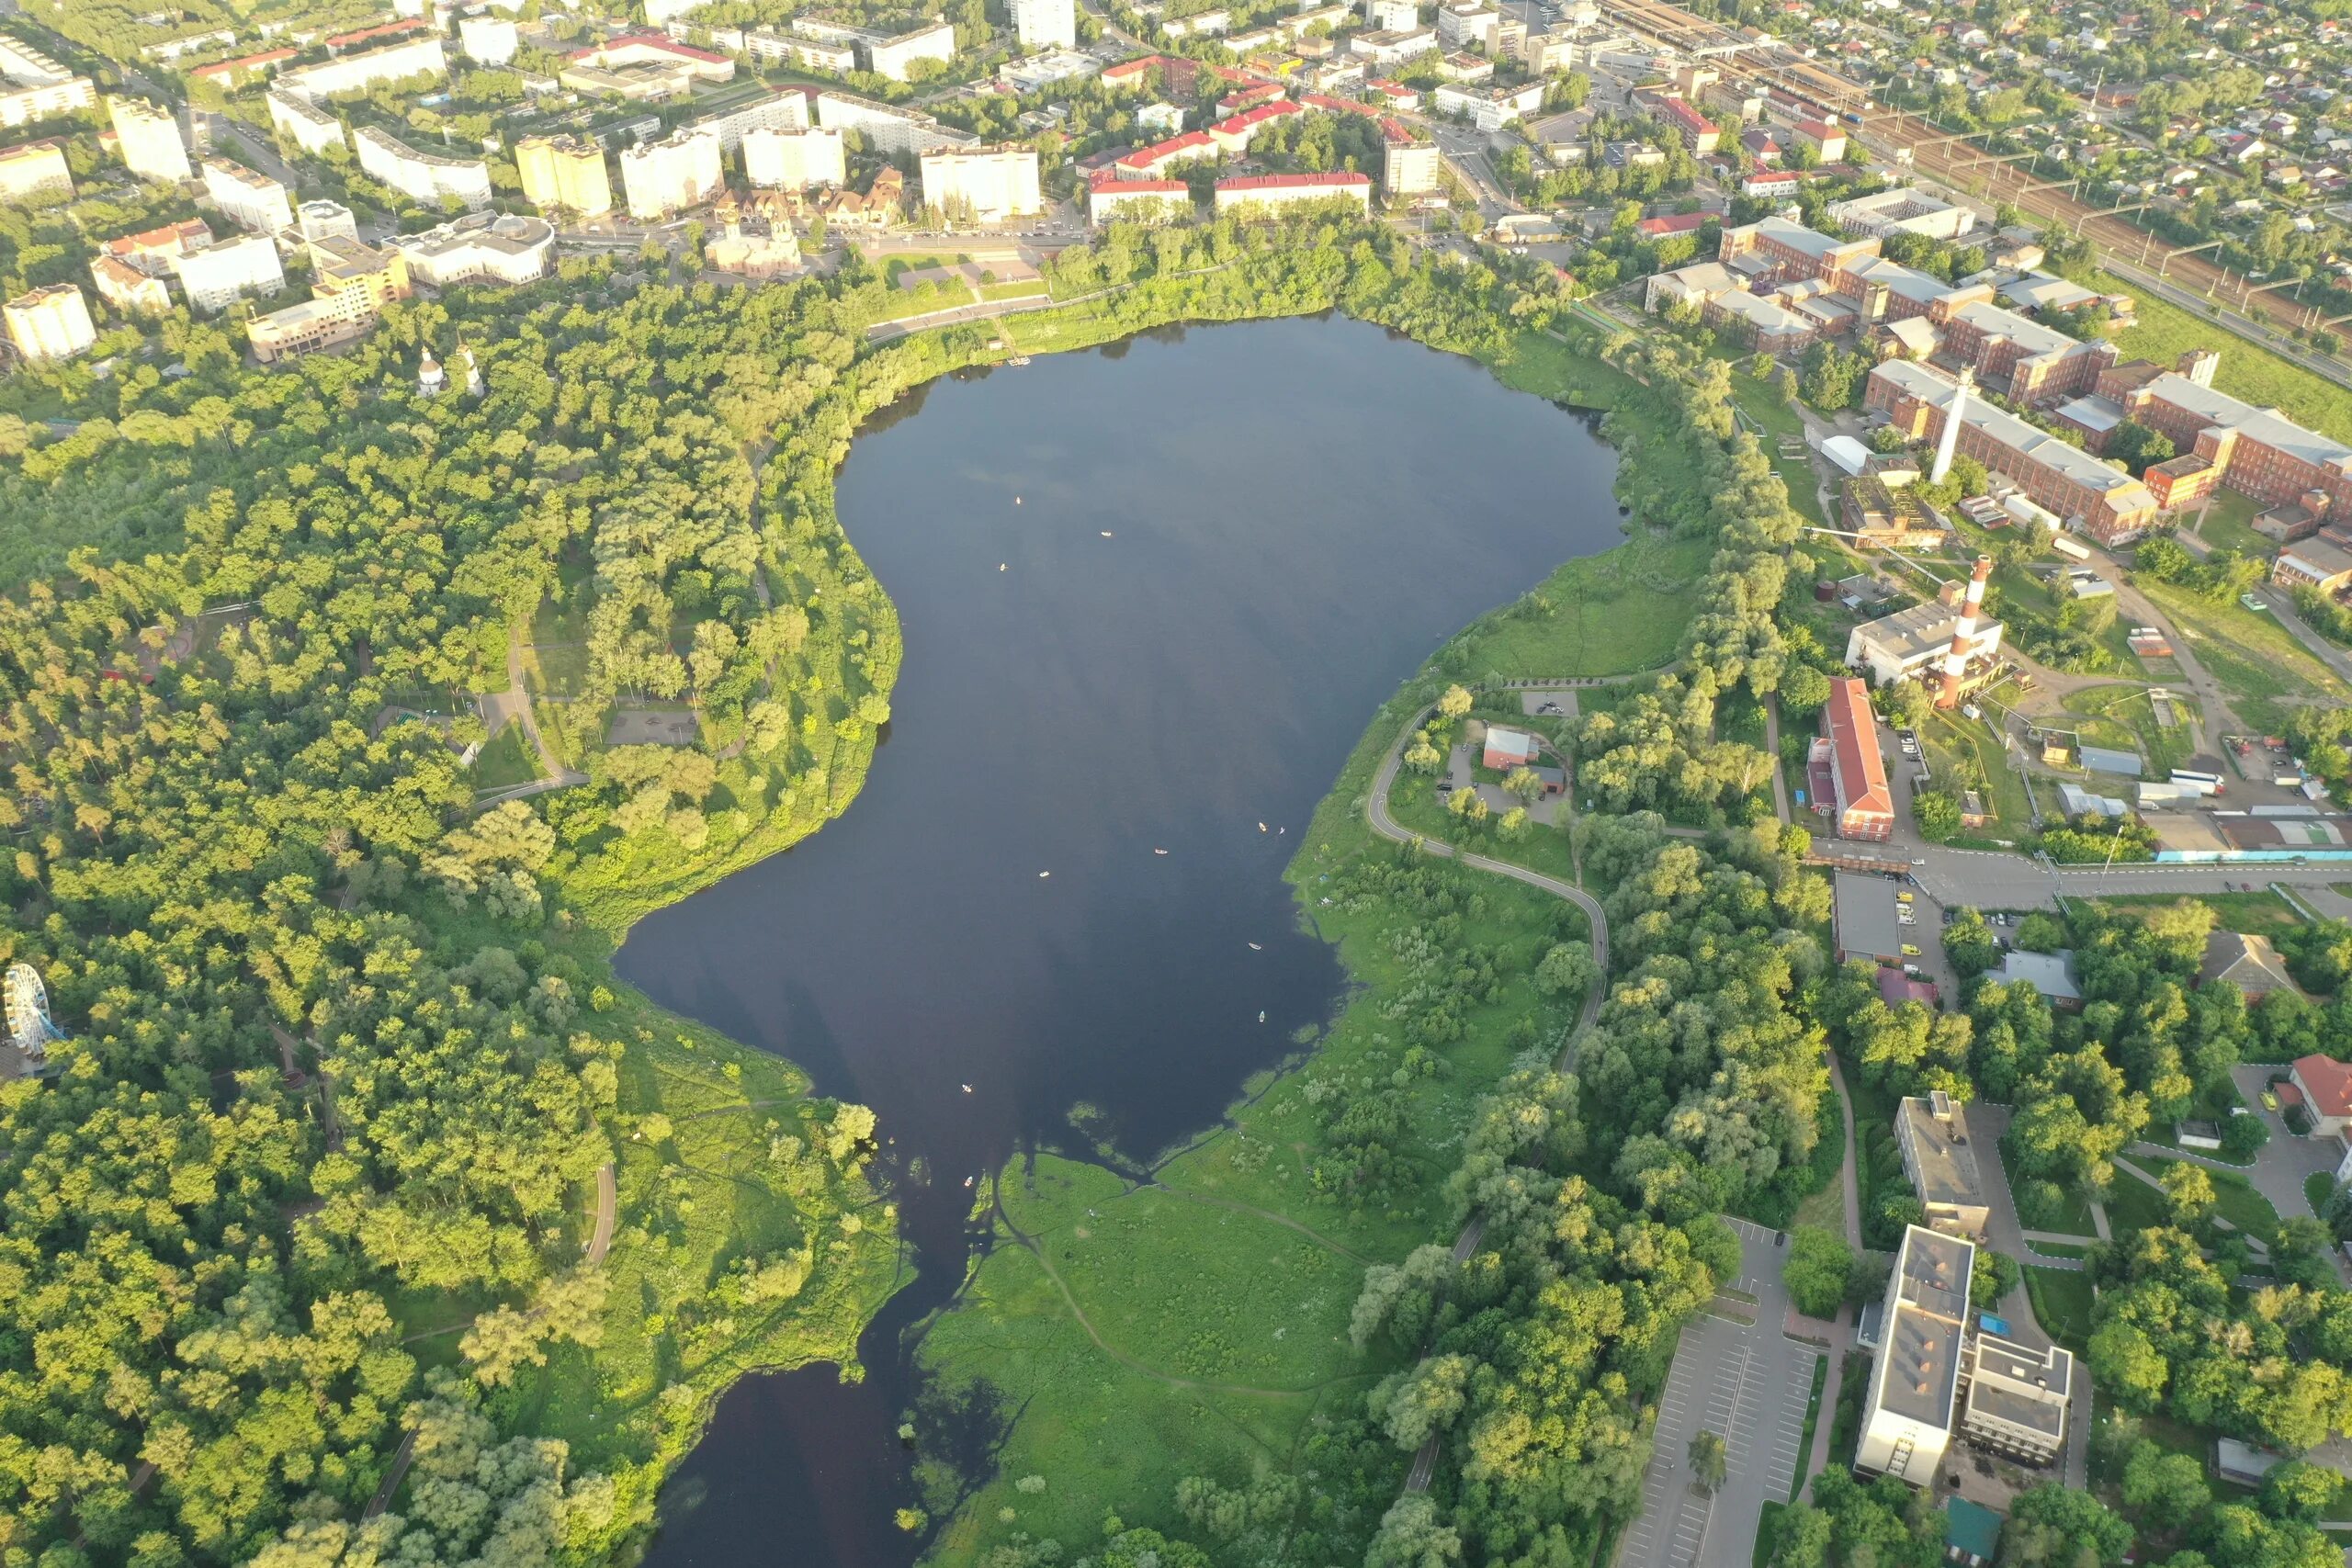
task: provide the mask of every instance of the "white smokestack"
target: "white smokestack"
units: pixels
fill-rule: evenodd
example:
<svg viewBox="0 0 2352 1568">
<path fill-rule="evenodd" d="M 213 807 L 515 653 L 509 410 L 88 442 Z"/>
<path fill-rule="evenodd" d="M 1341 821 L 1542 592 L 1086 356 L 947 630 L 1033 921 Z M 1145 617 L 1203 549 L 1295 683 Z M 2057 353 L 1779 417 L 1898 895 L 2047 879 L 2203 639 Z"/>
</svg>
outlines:
<svg viewBox="0 0 2352 1568">
<path fill-rule="evenodd" d="M 1929 482 L 1940 484 L 1948 475 L 1955 454 L 1960 430 L 1973 384 L 1973 371 L 1963 367 L 1958 380 L 1955 396 L 1946 417 L 1929 474 Z"/>
</svg>

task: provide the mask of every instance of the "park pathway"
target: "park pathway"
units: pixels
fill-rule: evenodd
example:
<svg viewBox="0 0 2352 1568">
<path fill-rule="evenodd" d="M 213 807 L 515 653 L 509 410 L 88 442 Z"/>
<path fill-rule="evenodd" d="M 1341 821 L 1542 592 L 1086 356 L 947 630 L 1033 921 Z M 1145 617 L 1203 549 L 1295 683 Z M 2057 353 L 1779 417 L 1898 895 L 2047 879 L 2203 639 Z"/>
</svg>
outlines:
<svg viewBox="0 0 2352 1568">
<path fill-rule="evenodd" d="M 1393 841 L 1416 845 L 1427 853 L 1519 881 L 1571 902 L 1586 914 L 1592 934 L 1592 951 L 1600 976 L 1588 992 L 1579 1017 L 1564 1040 L 1558 1059 L 1563 1069 L 1572 1066 L 1575 1041 L 1594 1024 L 1608 990 L 1609 948 L 1607 917 L 1599 901 L 1580 887 L 1532 870 L 1430 840 L 1398 825 L 1389 811 L 1388 796 L 1401 764 L 1406 740 L 1434 713 L 1434 705 L 1420 709 L 1386 750 L 1366 798 L 1365 819 L 1375 834 Z M 1441 1444 L 1434 1435 L 1417 1451 L 1404 1488 L 1408 1495 L 1428 1491 Z M 1472 1256 L 1484 1233 L 1484 1215 L 1473 1215 L 1458 1236 L 1452 1252 L 1457 1263 Z"/>
</svg>

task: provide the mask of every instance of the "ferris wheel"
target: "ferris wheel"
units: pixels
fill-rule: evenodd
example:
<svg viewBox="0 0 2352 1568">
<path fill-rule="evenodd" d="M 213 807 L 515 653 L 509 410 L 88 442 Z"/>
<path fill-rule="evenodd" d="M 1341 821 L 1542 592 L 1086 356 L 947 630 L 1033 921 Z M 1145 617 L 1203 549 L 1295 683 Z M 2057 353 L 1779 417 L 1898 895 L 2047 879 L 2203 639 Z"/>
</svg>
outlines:
<svg viewBox="0 0 2352 1568">
<path fill-rule="evenodd" d="M 66 1038 L 51 1016 L 45 986 L 37 969 L 22 962 L 10 964 L 0 981 L 0 1001 L 5 1001 L 5 1018 L 8 1039 L 27 1058 L 40 1059 L 50 1043 Z"/>
</svg>

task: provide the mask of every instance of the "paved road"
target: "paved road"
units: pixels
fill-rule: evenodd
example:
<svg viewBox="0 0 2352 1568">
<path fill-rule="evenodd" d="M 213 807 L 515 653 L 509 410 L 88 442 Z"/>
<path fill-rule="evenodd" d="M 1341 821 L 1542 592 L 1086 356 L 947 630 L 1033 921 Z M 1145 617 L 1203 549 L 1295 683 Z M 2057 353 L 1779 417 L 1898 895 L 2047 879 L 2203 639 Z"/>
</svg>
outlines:
<svg viewBox="0 0 2352 1568">
<path fill-rule="evenodd" d="M 2055 892 L 2076 897 L 2109 895 L 2212 893 L 2277 884 L 2322 891 L 2331 883 L 2348 879 L 2345 865 L 2240 864 L 2219 866 L 2120 864 L 2111 867 L 2046 867 L 2024 856 L 2010 852 L 1930 847 L 1914 850 L 1913 876 L 1939 902 L 1993 910 L 2055 908 Z"/>
<path fill-rule="evenodd" d="M 2291 595 L 2282 588 L 2270 584 L 2258 592 L 2258 596 L 2267 604 L 2273 617 L 2312 653 L 2335 673 L 2347 680 L 2352 680 L 2352 653 L 2327 639 L 2303 621 L 2296 611 Z"/>
<path fill-rule="evenodd" d="M 1617 1568 L 1745 1568 L 1750 1562 L 1764 1502 L 1787 1502 L 1798 1481 L 1803 1429 L 1818 1349 L 1786 1337 L 1792 1308 L 1781 1274 L 1781 1235 L 1746 1221 L 1729 1220 L 1741 1241 L 1743 1275 L 1731 1286 L 1758 1299 L 1752 1324 L 1711 1312 L 1684 1327 L 1660 1404 L 1640 1514 L 1627 1528 L 1615 1560 Z M 1724 1438 L 1726 1478 L 1712 1499 L 1695 1490 L 1687 1457 L 1690 1441 L 1702 1429 Z"/>
<path fill-rule="evenodd" d="M 608 1253 L 616 1220 L 616 1180 L 615 1164 L 610 1159 L 600 1167 L 596 1174 L 596 1209 L 592 1235 L 583 1254 L 585 1263 L 592 1267 L 601 1264 Z"/>
<path fill-rule="evenodd" d="M 1367 823 L 1376 834 L 1400 843 L 1417 843 L 1425 852 L 1518 880 L 1576 904 L 1586 915 L 1591 930 L 1593 956 L 1602 976 L 1610 969 L 1607 917 L 1599 902 L 1578 886 L 1521 866 L 1461 851 L 1409 831 L 1396 822 L 1388 808 L 1388 796 L 1399 769 L 1406 741 L 1435 711 L 1426 706 L 1407 725 L 1386 752 L 1367 795 L 1365 813 Z M 1607 990 L 1605 979 L 1590 987 L 1577 1021 L 1563 1043 L 1559 1059 L 1564 1067 L 1572 1064 L 1575 1041 L 1596 1021 Z M 1427 1492 L 1441 1446 L 1434 1435 L 1417 1452 L 1404 1488 L 1408 1494 Z M 1475 1214 L 1458 1235 L 1452 1253 L 1457 1262 L 1471 1257 L 1483 1235 L 1484 1216 Z"/>
</svg>

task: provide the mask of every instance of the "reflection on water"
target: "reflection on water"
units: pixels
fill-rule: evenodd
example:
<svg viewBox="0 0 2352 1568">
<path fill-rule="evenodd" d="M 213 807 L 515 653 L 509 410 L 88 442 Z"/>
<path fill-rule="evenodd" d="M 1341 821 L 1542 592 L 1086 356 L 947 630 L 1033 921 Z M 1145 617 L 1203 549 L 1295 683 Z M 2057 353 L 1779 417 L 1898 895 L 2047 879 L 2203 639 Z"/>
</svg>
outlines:
<svg viewBox="0 0 2352 1568">
<path fill-rule="evenodd" d="M 840 515 L 902 615 L 906 653 L 889 742 L 851 812 L 811 840 L 641 923 L 618 957 L 622 973 L 662 1003 L 803 1065 L 822 1092 L 872 1104 L 900 1164 L 919 1156 L 932 1180 L 901 1190 L 903 1228 L 924 1269 L 867 1332 L 862 1385 L 821 1367 L 738 1386 L 664 1499 L 654 1568 L 767 1562 L 872 1568 L 910 1561 L 921 1542 L 893 1528 L 911 1460 L 894 1434 L 912 1399 L 902 1339 L 963 1278 L 969 1195 L 963 1183 L 1038 1140 L 1080 1145 L 1066 1119 L 1076 1101 L 1100 1109 L 1088 1129 L 1140 1160 L 1213 1122 L 1244 1081 L 1328 1015 L 1341 979 L 1332 951 L 1301 924 L 1281 871 L 1370 714 L 1446 635 L 1568 558 L 1616 543 L 1611 454 L 1576 416 L 1500 388 L 1484 370 L 1360 323 L 1328 318 L 1163 332 L 1107 349 L 937 382 L 879 416 L 858 439 L 839 481 Z M 960 1413 L 966 1458 L 985 1457 L 993 1413 Z"/>
</svg>

